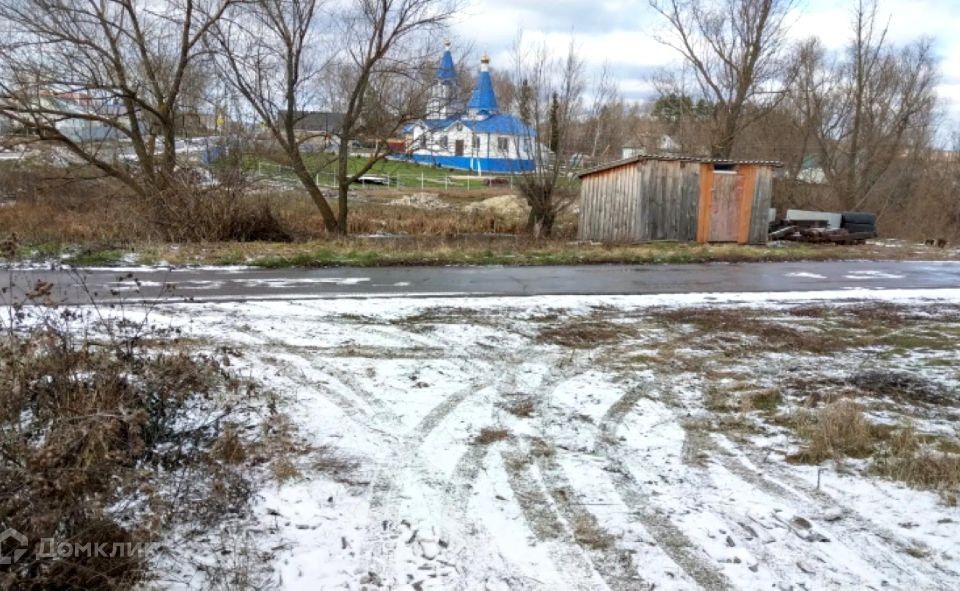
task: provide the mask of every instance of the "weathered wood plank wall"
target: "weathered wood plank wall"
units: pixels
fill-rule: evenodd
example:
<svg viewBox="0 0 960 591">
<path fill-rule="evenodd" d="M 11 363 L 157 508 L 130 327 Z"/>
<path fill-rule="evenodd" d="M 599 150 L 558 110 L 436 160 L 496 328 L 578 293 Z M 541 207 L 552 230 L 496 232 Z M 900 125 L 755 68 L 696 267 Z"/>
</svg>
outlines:
<svg viewBox="0 0 960 591">
<path fill-rule="evenodd" d="M 578 233 L 580 239 L 613 242 L 634 242 L 656 240 L 696 240 L 699 194 L 699 163 L 649 160 L 612 169 L 584 178 L 581 186 L 580 223 Z"/>
<path fill-rule="evenodd" d="M 751 244 L 764 244 L 768 241 L 769 217 L 769 208 L 771 207 L 773 190 L 774 170 L 769 167 L 759 167 L 757 171 L 756 176 L 748 237 L 747 242 Z"/>
<path fill-rule="evenodd" d="M 652 159 L 633 162 L 582 178 L 578 237 L 582 240 L 626 243 L 656 240 L 706 241 L 710 239 L 711 211 L 716 174 L 711 163 Z M 744 164 L 736 169 L 742 180 L 743 193 L 740 197 L 739 218 L 734 221 L 733 237 L 723 239 L 756 244 L 766 242 L 768 222 L 767 217 L 772 198 L 774 169 L 764 165 Z"/>
</svg>

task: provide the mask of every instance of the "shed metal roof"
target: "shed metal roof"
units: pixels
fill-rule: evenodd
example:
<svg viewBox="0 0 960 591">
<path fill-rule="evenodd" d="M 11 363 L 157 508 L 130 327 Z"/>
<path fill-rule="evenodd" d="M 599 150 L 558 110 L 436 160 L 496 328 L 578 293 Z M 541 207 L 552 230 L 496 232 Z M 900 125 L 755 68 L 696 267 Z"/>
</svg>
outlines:
<svg viewBox="0 0 960 591">
<path fill-rule="evenodd" d="M 724 165 L 755 165 L 775 167 L 782 167 L 783 163 L 779 161 L 769 160 L 743 160 L 721 159 L 705 157 L 662 155 L 638 155 L 632 157 L 610 162 L 587 169 L 577 174 L 579 178 L 647 160 L 672 161 L 699 163 L 708 163 Z"/>
</svg>

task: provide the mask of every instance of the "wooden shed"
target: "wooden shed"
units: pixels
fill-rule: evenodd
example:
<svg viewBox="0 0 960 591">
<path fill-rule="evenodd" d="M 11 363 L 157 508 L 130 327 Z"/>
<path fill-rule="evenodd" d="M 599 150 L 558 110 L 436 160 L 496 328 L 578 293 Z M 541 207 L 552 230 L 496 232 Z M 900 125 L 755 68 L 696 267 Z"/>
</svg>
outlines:
<svg viewBox="0 0 960 591">
<path fill-rule="evenodd" d="M 773 161 L 739 161 L 663 156 L 640 155 L 583 171 L 580 175 L 581 183 L 579 225 L 579 239 L 621 243 L 666 240 L 709 242 L 766 243 L 774 174 L 781 164 Z"/>
</svg>

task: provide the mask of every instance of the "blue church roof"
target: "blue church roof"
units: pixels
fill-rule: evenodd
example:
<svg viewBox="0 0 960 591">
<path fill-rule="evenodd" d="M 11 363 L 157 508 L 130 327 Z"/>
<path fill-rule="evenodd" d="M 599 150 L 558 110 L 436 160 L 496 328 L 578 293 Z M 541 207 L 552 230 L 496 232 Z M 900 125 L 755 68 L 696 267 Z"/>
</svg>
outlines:
<svg viewBox="0 0 960 591">
<path fill-rule="evenodd" d="M 493 133 L 507 135 L 525 136 L 532 137 L 536 136 L 536 132 L 531 128 L 527 126 L 518 118 L 512 115 L 506 114 L 496 114 L 481 120 L 464 120 L 463 123 L 472 130 L 477 133 Z"/>
<path fill-rule="evenodd" d="M 448 45 L 441 58 L 437 71 L 437 79 L 443 81 L 455 81 L 457 77 L 453 59 Z"/>
<path fill-rule="evenodd" d="M 489 113 L 495 113 L 498 109 L 497 99 L 494 90 L 491 75 L 484 66 L 480 72 L 474 89 L 467 105 L 468 109 L 479 111 L 485 111 Z"/>
<path fill-rule="evenodd" d="M 491 133 L 509 135 L 528 136 L 532 137 L 536 136 L 536 131 L 527 126 L 517 117 L 507 114 L 494 114 L 479 120 L 471 119 L 465 119 L 459 116 L 437 119 L 424 119 L 404 126 L 404 132 L 409 133 L 418 122 L 432 131 L 444 130 L 456 123 L 460 123 L 477 133 Z"/>
</svg>

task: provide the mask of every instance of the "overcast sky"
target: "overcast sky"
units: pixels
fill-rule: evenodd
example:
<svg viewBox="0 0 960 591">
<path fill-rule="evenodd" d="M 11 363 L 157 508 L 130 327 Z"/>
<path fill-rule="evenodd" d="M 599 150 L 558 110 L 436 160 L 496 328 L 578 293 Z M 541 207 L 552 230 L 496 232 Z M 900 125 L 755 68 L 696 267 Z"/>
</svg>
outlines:
<svg viewBox="0 0 960 591">
<path fill-rule="evenodd" d="M 662 21 L 645 0 L 469 0 L 453 26 L 456 39 L 473 43 L 477 51 L 487 51 L 493 59 L 492 67 L 509 67 L 509 49 L 519 29 L 527 35 L 543 36 L 561 52 L 566 49 L 571 33 L 576 38 L 586 63 L 596 71 L 606 61 L 617 76 L 622 94 L 628 99 L 645 100 L 653 96 L 649 75 L 662 66 L 678 62 L 675 53 L 655 41 L 654 36 L 662 26 Z M 941 63 L 942 79 L 938 92 L 950 126 L 960 126 L 960 0 L 881 0 L 880 14 L 890 21 L 890 37 L 897 43 L 909 41 L 923 35 L 935 38 Z M 853 1 L 846 0 L 799 0 L 799 5 L 791 19 L 791 36 L 797 40 L 817 34 L 828 48 L 838 49 L 848 42 Z"/>
</svg>

